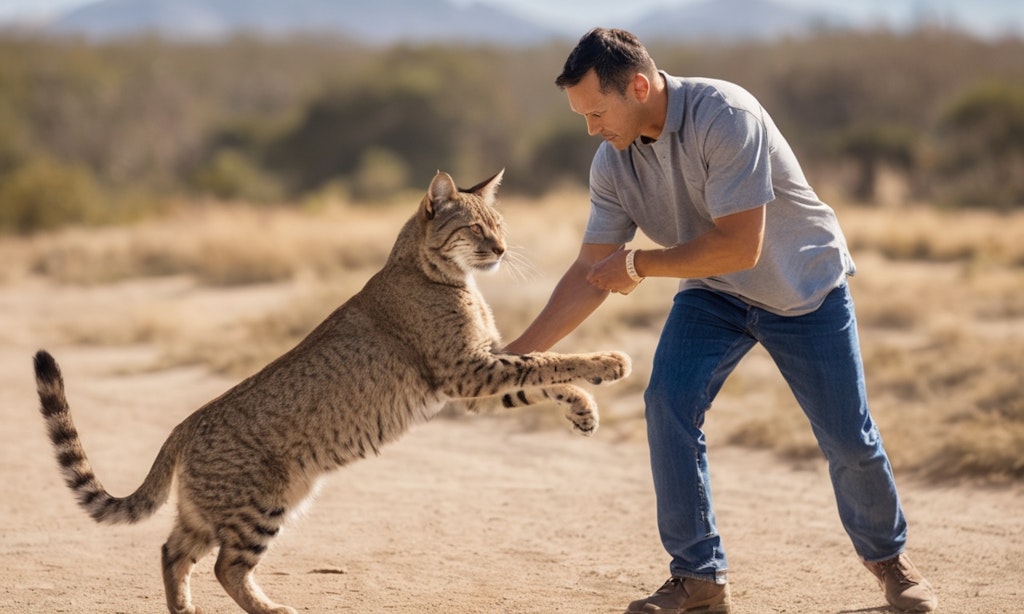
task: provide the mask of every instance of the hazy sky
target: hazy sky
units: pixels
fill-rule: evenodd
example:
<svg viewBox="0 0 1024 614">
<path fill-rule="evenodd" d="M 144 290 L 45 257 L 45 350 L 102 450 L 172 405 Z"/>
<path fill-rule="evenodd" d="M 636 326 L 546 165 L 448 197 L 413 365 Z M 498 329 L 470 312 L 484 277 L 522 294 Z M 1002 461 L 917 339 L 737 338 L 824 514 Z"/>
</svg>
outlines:
<svg viewBox="0 0 1024 614">
<path fill-rule="evenodd" d="M 987 33 L 1015 26 L 1017 32 L 1024 32 L 1024 0 L 912 0 L 860 0 L 853 2 L 846 0 L 775 0 L 783 3 L 833 9 L 838 12 L 860 18 L 876 17 L 898 22 L 910 18 L 924 5 L 939 7 L 940 17 L 949 18 L 953 16 L 976 31 Z M 699 0 L 451 0 L 458 5 L 485 4 L 502 7 L 510 11 L 554 24 L 568 32 L 581 31 L 595 25 L 625 25 L 655 7 L 678 5 Z M 5 21 L 25 17 L 37 17 L 89 3 L 96 0 L 0 0 L 0 20 Z"/>
</svg>

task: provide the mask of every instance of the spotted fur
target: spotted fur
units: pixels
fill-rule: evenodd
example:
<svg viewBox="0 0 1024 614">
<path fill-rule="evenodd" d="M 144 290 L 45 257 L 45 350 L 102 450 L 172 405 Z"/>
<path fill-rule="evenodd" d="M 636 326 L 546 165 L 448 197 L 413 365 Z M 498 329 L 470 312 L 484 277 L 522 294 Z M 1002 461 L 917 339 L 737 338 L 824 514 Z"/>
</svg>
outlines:
<svg viewBox="0 0 1024 614">
<path fill-rule="evenodd" d="M 111 496 L 94 475 L 70 415 L 61 372 L 53 356 L 41 350 L 34 359 L 41 408 L 65 481 L 89 516 L 101 523 L 134 523 L 146 518 L 167 501 L 172 482 L 176 477 L 178 514 L 172 531 L 161 552 L 168 610 L 178 614 L 200 612 L 191 599 L 188 579 L 198 559 L 219 547 L 214 573 L 226 591 L 248 613 L 294 613 L 294 609 L 271 602 L 255 582 L 253 571 L 290 514 L 300 506 L 326 472 L 378 452 L 416 422 L 428 419 L 448 402 L 497 397 L 509 408 L 551 399 L 564 405 L 576 429 L 589 435 L 599 423 L 593 397 L 572 383 L 614 381 L 629 373 L 629 358 L 618 352 L 563 354 L 546 352 L 521 355 L 504 353 L 490 310 L 473 282 L 473 272 L 496 269 L 506 250 L 502 218 L 493 205 L 502 173 L 468 190 L 458 190 L 449 174 L 438 172 L 416 212 L 404 226 L 384 267 L 356 294 L 334 312 L 293 349 L 193 413 L 175 428 L 163 445 L 141 487 L 126 497 Z"/>
</svg>

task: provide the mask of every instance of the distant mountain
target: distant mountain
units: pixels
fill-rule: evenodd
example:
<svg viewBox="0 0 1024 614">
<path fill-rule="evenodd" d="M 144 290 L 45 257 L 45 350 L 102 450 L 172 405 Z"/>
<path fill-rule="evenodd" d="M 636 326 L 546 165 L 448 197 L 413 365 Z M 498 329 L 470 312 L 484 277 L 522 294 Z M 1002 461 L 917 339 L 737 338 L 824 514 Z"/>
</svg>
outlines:
<svg viewBox="0 0 1024 614">
<path fill-rule="evenodd" d="M 390 44 L 401 41 L 422 42 L 487 42 L 502 45 L 528 45 L 555 39 L 571 42 L 580 35 L 552 19 L 546 24 L 518 14 L 514 3 L 504 10 L 477 0 L 312 0 L 99 0 L 66 12 L 46 24 L 47 31 L 104 39 L 152 33 L 174 40 L 215 40 L 243 31 L 273 37 L 305 32 L 343 35 L 370 44 Z M 829 3 L 825 7 L 774 0 L 665 0 L 666 7 L 654 10 L 626 26 L 646 41 L 769 40 L 790 35 L 800 36 L 821 28 L 853 29 L 883 25 L 900 29 L 922 24 L 938 25 L 982 35 L 1024 34 L 1024 0 L 979 0 L 958 4 L 943 0 L 914 0 L 911 6 L 889 6 L 888 0 L 871 0 L 860 5 Z M 37 30 L 36 23 L 21 25 Z"/>
<path fill-rule="evenodd" d="M 234 33 L 247 32 L 267 36 L 283 36 L 304 32 L 334 34 L 340 33 L 369 44 L 387 44 L 399 41 L 438 41 L 451 40 L 505 44 L 527 44 L 540 42 L 557 36 L 553 31 L 526 20 L 489 7 L 480 5 L 458 6 L 446 0 L 104 0 L 72 10 L 50 23 L 49 30 L 61 34 L 77 34 L 96 39 L 106 39 L 149 33 L 176 40 L 215 40 Z"/>
<path fill-rule="evenodd" d="M 820 9 L 808 9 L 769 0 L 706 0 L 657 10 L 633 24 L 631 30 L 644 40 L 669 39 L 679 41 L 706 40 L 728 40 L 774 39 L 787 35 L 805 34 L 821 27 L 847 27 L 851 25 L 843 16 Z"/>
</svg>

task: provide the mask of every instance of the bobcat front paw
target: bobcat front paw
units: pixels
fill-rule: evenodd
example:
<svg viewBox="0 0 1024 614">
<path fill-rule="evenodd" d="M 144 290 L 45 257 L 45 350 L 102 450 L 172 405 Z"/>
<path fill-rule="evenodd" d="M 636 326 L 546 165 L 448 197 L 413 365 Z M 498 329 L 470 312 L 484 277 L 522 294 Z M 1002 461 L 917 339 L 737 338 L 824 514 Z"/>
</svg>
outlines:
<svg viewBox="0 0 1024 614">
<path fill-rule="evenodd" d="M 615 381 L 626 377 L 631 371 L 631 360 L 627 354 L 620 352 L 615 351 L 595 354 L 594 360 L 598 363 L 597 373 L 587 378 L 588 381 L 593 384 L 598 384 Z"/>
</svg>

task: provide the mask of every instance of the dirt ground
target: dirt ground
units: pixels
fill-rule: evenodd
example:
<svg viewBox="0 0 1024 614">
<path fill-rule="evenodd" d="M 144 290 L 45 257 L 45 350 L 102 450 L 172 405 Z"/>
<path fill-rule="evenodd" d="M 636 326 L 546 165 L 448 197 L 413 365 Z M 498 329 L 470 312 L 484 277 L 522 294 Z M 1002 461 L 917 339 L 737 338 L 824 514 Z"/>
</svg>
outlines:
<svg viewBox="0 0 1024 614">
<path fill-rule="evenodd" d="M 257 572 L 267 595 L 302 612 L 477 613 L 618 613 L 631 600 L 655 590 L 667 576 L 667 559 L 656 536 L 653 495 L 645 445 L 601 435 L 584 439 L 564 430 L 525 433 L 514 421 L 484 416 L 437 420 L 416 428 L 381 454 L 329 476 L 308 514 L 283 532 Z M 73 412 L 96 472 L 110 492 L 127 495 L 142 480 L 162 440 L 180 419 L 235 382 L 196 367 L 152 370 L 138 368 L 155 360 L 156 348 L 68 345 L 54 330 L 54 323 L 139 302 L 160 289 L 134 283 L 94 290 L 65 288 L 30 280 L 0 285 L 0 570 L 0 612 L 162 612 L 164 604 L 158 552 L 173 520 L 173 505 L 164 506 L 151 520 L 135 526 L 98 527 L 78 508 L 61 481 L 37 408 L 30 356 L 42 345 L 54 353 L 64 371 Z M 872 577 L 860 566 L 839 523 L 826 472 L 821 463 L 789 464 L 768 453 L 712 443 L 710 455 L 717 513 L 730 558 L 730 575 L 737 614 L 795 613 L 842 614 L 890 612 Z M 942 613 L 1024 613 L 1024 487 L 937 487 L 902 478 L 899 485 L 911 526 L 910 553 L 937 588 Z M 239 611 L 214 580 L 212 556 L 201 561 L 193 580 L 195 602 L 213 613 Z M 241 298 L 225 296 L 221 306 Z"/>
</svg>

